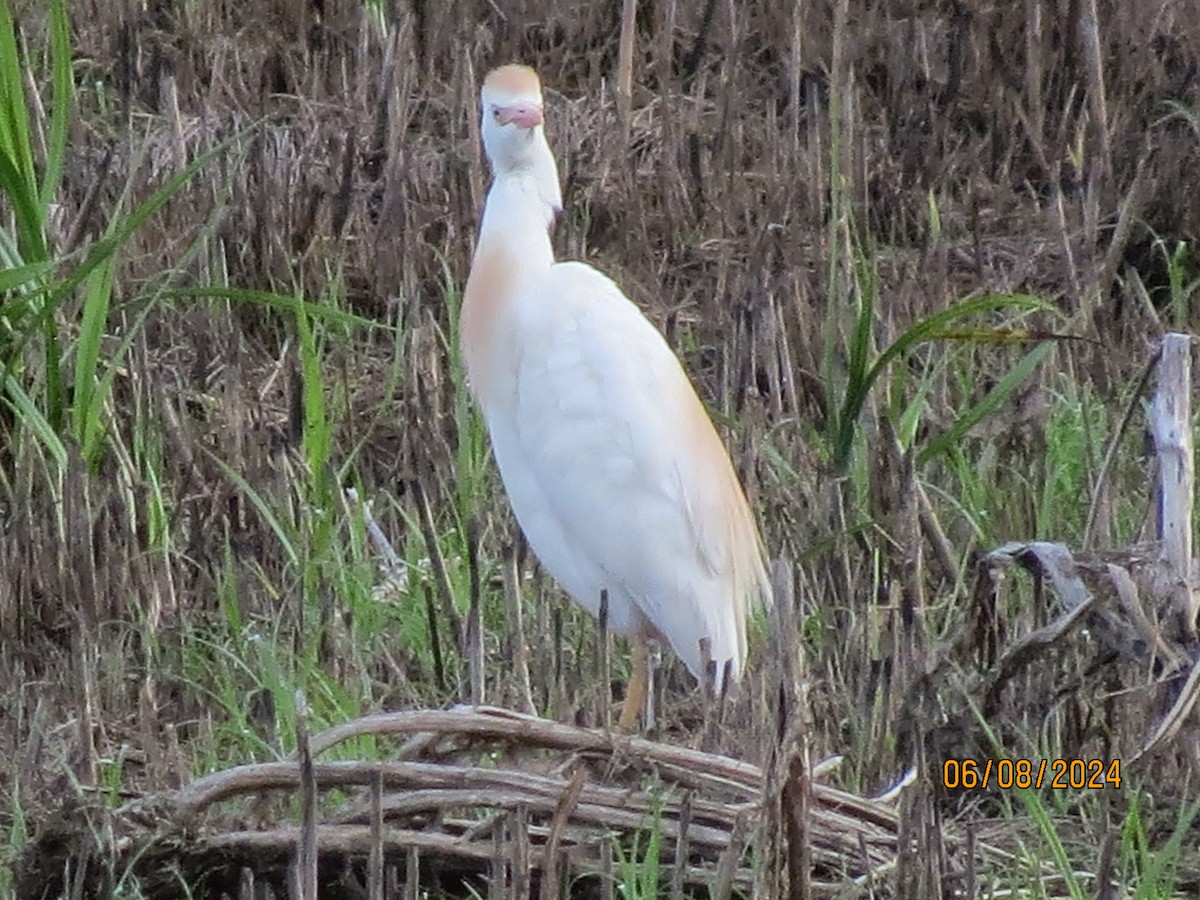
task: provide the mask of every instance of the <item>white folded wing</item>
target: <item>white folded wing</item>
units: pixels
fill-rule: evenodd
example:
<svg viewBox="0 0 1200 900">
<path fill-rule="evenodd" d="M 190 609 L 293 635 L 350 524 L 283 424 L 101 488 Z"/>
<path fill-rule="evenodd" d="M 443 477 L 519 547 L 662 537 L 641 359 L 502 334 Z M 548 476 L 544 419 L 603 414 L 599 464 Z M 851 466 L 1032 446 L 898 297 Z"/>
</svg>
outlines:
<svg viewBox="0 0 1200 900">
<path fill-rule="evenodd" d="M 513 366 L 513 393 L 486 409 L 496 457 L 516 516 L 542 563 L 579 603 L 596 612 L 602 587 L 609 591 L 610 622 L 617 632 L 637 628 L 639 611 L 697 676 L 702 678 L 700 640 L 707 637 L 719 671 L 729 659 L 737 678 L 746 653 L 745 619 L 748 607 L 767 598 L 768 587 L 758 531 L 724 447 L 678 360 L 660 333 L 610 279 L 585 263 L 556 263 L 515 297 L 502 341 Z"/>
</svg>

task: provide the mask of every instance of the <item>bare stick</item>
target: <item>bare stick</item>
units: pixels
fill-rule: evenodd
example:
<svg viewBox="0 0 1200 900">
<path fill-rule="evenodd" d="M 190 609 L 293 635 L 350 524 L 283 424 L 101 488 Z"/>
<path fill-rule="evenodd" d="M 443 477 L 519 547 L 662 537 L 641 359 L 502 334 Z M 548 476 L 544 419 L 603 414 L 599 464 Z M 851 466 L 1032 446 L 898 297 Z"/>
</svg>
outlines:
<svg viewBox="0 0 1200 900">
<path fill-rule="evenodd" d="M 541 898 L 556 898 L 559 894 L 559 875 L 556 857 L 561 841 L 586 781 L 587 768 L 581 765 L 576 771 L 569 785 L 558 801 L 545 845 L 542 865 L 543 877 Z"/>
<path fill-rule="evenodd" d="M 512 897 L 516 900 L 528 900 L 531 896 L 530 858 L 531 856 L 528 830 L 529 820 L 529 810 L 526 803 L 517 803 L 516 810 L 509 816 L 510 838 L 510 845 L 512 849 Z"/>
<path fill-rule="evenodd" d="M 402 562 L 383 530 L 372 514 L 369 503 L 360 500 L 357 490 L 352 487 L 347 487 L 344 492 L 346 499 L 360 508 L 364 526 L 371 541 L 384 559 L 385 567 L 390 574 L 398 574 L 402 566 Z"/>
<path fill-rule="evenodd" d="M 370 792 L 371 800 L 371 848 L 368 860 L 367 889 L 368 900 L 383 900 L 384 896 L 383 872 L 384 860 L 383 827 L 383 781 L 382 772 L 378 771 L 372 775 Z"/>
<path fill-rule="evenodd" d="M 612 728 L 611 715 L 611 675 L 609 645 L 609 599 L 607 589 L 601 589 L 598 621 L 597 678 L 599 685 L 600 720 L 602 727 L 608 730 Z"/>
<path fill-rule="evenodd" d="M 467 650 L 470 696 L 471 704 L 478 706 L 484 702 L 484 658 L 482 628 L 481 593 L 481 585 L 478 556 L 479 528 L 478 521 L 473 518 L 468 524 L 467 547 L 470 601 L 467 630 Z"/>
<path fill-rule="evenodd" d="M 1096 0 L 1084 0 L 1080 7 L 1080 33 L 1088 84 L 1088 100 L 1104 176 L 1108 176 L 1112 173 L 1111 154 L 1108 133 L 1108 120 L 1103 68 L 1103 60 Z"/>
<path fill-rule="evenodd" d="M 555 705 L 555 715 L 561 715 L 566 705 L 566 695 L 563 676 L 563 641 L 564 633 L 562 617 L 562 606 L 555 606 L 552 615 L 553 650 L 554 658 L 553 678 Z"/>
<path fill-rule="evenodd" d="M 437 621 L 437 614 L 432 596 L 431 590 L 428 585 L 422 585 L 422 592 L 425 602 L 427 621 L 435 680 L 439 690 L 445 691 L 446 687 L 445 670 L 440 644 L 440 639 Z"/>
<path fill-rule="evenodd" d="M 637 0 L 623 0 L 618 55 L 618 67 L 617 90 L 618 112 L 624 139 L 624 147 L 628 147 L 632 98 L 632 72 L 637 4 Z"/>
<path fill-rule="evenodd" d="M 684 896 L 683 892 L 688 862 L 688 831 L 691 823 L 692 805 L 692 795 L 689 791 L 684 796 L 681 804 L 679 816 L 679 834 L 676 845 L 674 864 L 671 881 L 670 895 L 673 900 L 681 900 Z"/>
<path fill-rule="evenodd" d="M 1139 763 L 1142 758 L 1164 743 L 1174 738 L 1178 733 L 1200 697 L 1200 662 L 1197 662 L 1193 667 L 1176 702 L 1159 723 L 1145 744 L 1129 762 L 1130 766 Z"/>
<path fill-rule="evenodd" d="M 409 847 L 407 858 L 405 892 L 404 891 L 405 900 L 415 900 L 419 896 L 420 880 L 420 852 L 419 847 L 414 841 Z"/>
<path fill-rule="evenodd" d="M 435 578 L 443 614 L 450 623 L 452 637 L 460 652 L 464 651 L 462 622 L 454 605 L 453 596 L 448 574 L 437 538 L 431 511 L 420 478 L 413 478 L 408 481 L 408 488 L 416 505 L 420 527 Z"/>
<path fill-rule="evenodd" d="M 299 760 L 301 813 L 302 819 L 296 858 L 296 883 L 298 900 L 317 900 L 317 856 L 318 852 L 316 810 L 317 785 L 307 727 L 308 714 L 307 703 L 302 693 L 296 691 L 296 735 Z"/>
<path fill-rule="evenodd" d="M 529 650 L 525 637 L 523 621 L 523 606 L 520 588 L 520 574 L 518 569 L 516 549 L 511 547 L 506 551 L 502 573 L 509 627 L 510 652 L 518 696 L 518 705 L 523 712 L 534 713 L 535 709 L 533 700 L 529 664 Z"/>
</svg>

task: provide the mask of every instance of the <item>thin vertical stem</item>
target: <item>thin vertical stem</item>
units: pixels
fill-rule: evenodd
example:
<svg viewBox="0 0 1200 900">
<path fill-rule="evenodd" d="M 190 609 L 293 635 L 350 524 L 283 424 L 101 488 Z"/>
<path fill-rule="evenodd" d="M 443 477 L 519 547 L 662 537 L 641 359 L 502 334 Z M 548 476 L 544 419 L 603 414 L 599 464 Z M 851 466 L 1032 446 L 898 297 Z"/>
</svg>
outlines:
<svg viewBox="0 0 1200 900">
<path fill-rule="evenodd" d="M 607 589 L 601 589 L 598 622 L 597 673 L 598 689 L 597 693 L 600 709 L 599 716 L 603 729 L 610 730 L 612 726 L 610 694 L 611 690 L 611 679 L 609 641 L 609 599 Z"/>
</svg>

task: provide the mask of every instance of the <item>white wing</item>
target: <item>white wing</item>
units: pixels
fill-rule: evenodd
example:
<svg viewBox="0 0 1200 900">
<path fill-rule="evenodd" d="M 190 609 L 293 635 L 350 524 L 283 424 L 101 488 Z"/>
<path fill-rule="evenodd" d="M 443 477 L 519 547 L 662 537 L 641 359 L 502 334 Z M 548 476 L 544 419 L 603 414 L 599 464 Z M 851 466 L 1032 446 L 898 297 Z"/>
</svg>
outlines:
<svg viewBox="0 0 1200 900">
<path fill-rule="evenodd" d="M 579 603 L 596 612 L 601 588 L 607 588 L 613 630 L 638 628 L 640 613 L 699 677 L 701 638 L 708 638 L 718 667 L 732 659 L 735 678 L 745 656 L 745 615 L 748 604 L 765 595 L 766 583 L 758 532 L 723 445 L 679 363 L 660 333 L 610 279 L 583 263 L 559 263 L 515 302 L 514 313 L 515 393 L 507 410 L 492 409 L 488 418 L 497 460 L 516 516 L 541 561 Z"/>
</svg>

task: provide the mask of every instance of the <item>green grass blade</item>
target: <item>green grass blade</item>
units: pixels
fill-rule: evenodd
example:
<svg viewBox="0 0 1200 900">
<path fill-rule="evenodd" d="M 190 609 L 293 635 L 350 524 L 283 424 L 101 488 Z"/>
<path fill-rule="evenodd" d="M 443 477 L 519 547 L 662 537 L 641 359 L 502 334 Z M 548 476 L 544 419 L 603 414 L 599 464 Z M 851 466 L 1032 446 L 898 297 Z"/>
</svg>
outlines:
<svg viewBox="0 0 1200 900">
<path fill-rule="evenodd" d="M 395 331 L 394 326 L 359 316 L 326 304 L 308 301 L 296 296 L 268 291 L 210 286 L 202 286 L 167 290 L 162 293 L 164 297 L 170 299 L 210 298 L 245 304 L 256 305 L 295 315 L 303 314 L 312 319 L 347 327 L 391 331 Z"/>
<path fill-rule="evenodd" d="M 95 423 L 93 429 L 85 434 L 88 439 L 85 449 L 85 458 L 92 462 L 100 451 L 97 443 L 100 432 L 99 425 L 103 416 L 104 408 L 112 394 L 112 386 L 122 363 L 142 329 L 146 320 L 157 305 L 157 301 L 151 300 L 143 309 L 133 324 L 127 331 L 110 359 L 105 362 L 103 374 L 93 388 L 91 403 L 94 409 L 91 420 Z"/>
<path fill-rule="evenodd" d="M 116 272 L 116 256 L 105 261 L 88 279 L 80 331 L 75 347 L 75 369 L 73 407 L 74 430 L 85 460 L 92 462 L 95 457 L 97 436 L 100 430 L 101 415 L 105 398 L 97 389 L 97 372 Z"/>
<path fill-rule="evenodd" d="M 17 251 L 21 262 L 44 261 L 47 257 L 36 189 L 21 169 L 19 159 L 7 154 L 0 154 L 0 189 L 7 197 L 13 208 L 17 227 Z"/>
<path fill-rule="evenodd" d="M 51 106 L 51 117 L 46 158 L 40 193 L 40 205 L 44 214 L 55 200 L 60 184 L 67 147 L 69 127 L 74 106 L 74 90 L 73 63 L 69 21 L 65 6 L 65 0 L 52 0 L 50 7 L 50 24 L 53 92 Z"/>
<path fill-rule="evenodd" d="M 866 371 L 865 375 L 855 373 L 855 354 L 861 351 L 853 350 L 850 377 L 839 415 L 834 448 L 834 465 L 841 472 L 849 461 L 855 427 L 871 389 L 890 363 L 920 343 L 936 339 L 954 322 L 978 314 L 1005 308 L 1028 309 L 1053 309 L 1037 297 L 1019 294 L 990 294 L 955 304 L 944 310 L 923 319 L 908 329 L 879 355 L 874 364 L 867 368 L 861 361 L 856 364 Z M 856 336 L 856 343 L 862 339 Z"/>
<path fill-rule="evenodd" d="M 24 94 L 24 69 L 16 41 L 14 24 L 8 0 L 0 0 L 0 188 L 8 195 L 16 214 L 19 246 L 26 259 L 40 260 L 46 257 L 42 225 L 37 204 L 38 195 L 27 106 Z"/>
<path fill-rule="evenodd" d="M 237 472 L 218 456 L 207 449 L 203 448 L 206 454 L 247 497 L 256 508 L 266 524 L 277 537 L 290 563 L 299 568 L 300 562 L 295 546 L 278 518 L 260 495 L 241 474 Z"/>
<path fill-rule="evenodd" d="M 37 261 L 0 270 L 0 292 L 7 292 L 33 286 L 54 270 L 54 265 L 47 261 Z M 31 298 L 31 294 L 23 294 L 20 298 L 0 307 L 0 316 L 8 317 L 17 313 L 20 307 L 28 306 Z"/>
<path fill-rule="evenodd" d="M 1027 379 L 1053 348 L 1052 343 L 1043 343 L 1026 354 L 987 394 L 981 401 L 962 414 L 949 429 L 920 451 L 917 461 L 925 462 L 952 446 L 957 445 L 968 431 L 983 419 L 997 411 Z"/>
<path fill-rule="evenodd" d="M 7 375 L 4 378 L 4 387 L 12 407 L 17 413 L 24 426 L 33 432 L 60 466 L 65 468 L 67 464 L 67 453 L 64 445 L 56 430 L 38 408 L 36 403 L 14 378 Z"/>
<path fill-rule="evenodd" d="M 1039 832 L 1056 866 L 1056 874 L 1062 878 L 1064 886 L 1072 900 L 1083 900 L 1086 896 L 1077 877 L 1069 855 L 1038 788 L 1013 788 Z M 982 711 L 973 700 L 967 700 L 976 721 L 992 746 L 992 756 L 997 760 L 1011 755 L 988 720 L 984 717 Z"/>
<path fill-rule="evenodd" d="M 1087 895 L 1080 884 L 1065 846 L 1040 794 L 1033 788 L 1018 789 L 1016 792 L 1039 831 L 1054 860 L 1055 865 L 1072 900 L 1085 900 Z"/>
<path fill-rule="evenodd" d="M 1157 853 L 1149 854 L 1148 867 L 1150 871 L 1150 877 L 1146 879 L 1149 883 L 1139 888 L 1138 896 L 1148 898 L 1171 895 L 1179 878 L 1179 869 L 1185 853 L 1193 844 L 1190 836 L 1195 822 L 1200 814 L 1200 801 L 1194 801 L 1185 808 L 1181 804 L 1179 815 L 1169 838 Z"/>
<path fill-rule="evenodd" d="M 923 319 L 903 334 L 880 355 L 871 374 L 871 383 L 877 378 L 881 370 L 897 357 L 907 352 L 916 344 L 937 338 L 939 333 L 955 322 L 973 315 L 1005 309 L 1053 311 L 1053 306 L 1035 296 L 1022 294 L 990 294 L 955 304 L 947 309 Z"/>
<path fill-rule="evenodd" d="M 330 456 L 332 441 L 331 429 L 327 418 L 321 367 L 321 352 L 318 346 L 301 298 L 297 297 L 297 309 L 296 318 L 301 366 L 304 429 L 303 442 L 307 462 L 314 479 L 321 483 Z"/>
<path fill-rule="evenodd" d="M 94 245 L 83 262 L 52 289 L 46 302 L 28 325 L 25 335 L 26 339 L 36 328 L 44 327 L 63 300 L 103 264 L 164 205 L 187 184 L 192 177 L 238 139 L 239 135 L 233 137 L 199 156 L 138 206 L 126 217 L 116 222 L 107 235 Z"/>
<path fill-rule="evenodd" d="M 852 234 L 853 242 L 852 261 L 854 273 L 854 292 L 857 296 L 858 306 L 848 353 L 845 391 L 836 418 L 837 422 L 834 445 L 834 458 L 836 467 L 842 470 L 849 458 L 858 417 L 869 393 L 871 376 L 870 358 L 877 300 L 876 277 L 871 255 L 860 246 L 856 236 Z"/>
</svg>

